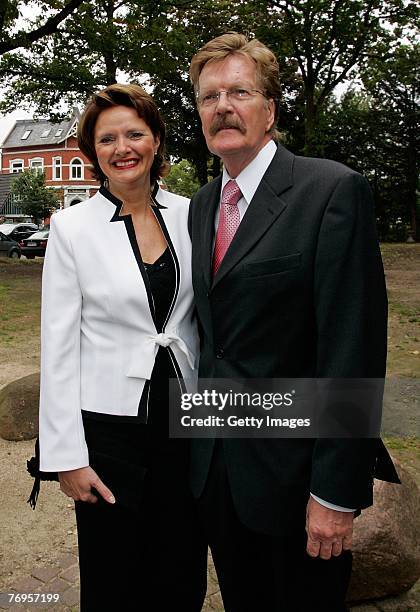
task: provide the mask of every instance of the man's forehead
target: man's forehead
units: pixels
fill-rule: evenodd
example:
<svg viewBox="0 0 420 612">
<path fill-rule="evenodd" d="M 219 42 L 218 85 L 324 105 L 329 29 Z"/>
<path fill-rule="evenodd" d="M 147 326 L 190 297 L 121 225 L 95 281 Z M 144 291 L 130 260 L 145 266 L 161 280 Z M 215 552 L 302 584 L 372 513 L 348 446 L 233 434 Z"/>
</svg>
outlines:
<svg viewBox="0 0 420 612">
<path fill-rule="evenodd" d="M 241 54 L 232 54 L 221 60 L 211 60 L 205 64 L 200 74 L 199 83 L 201 86 L 205 83 L 210 82 L 217 82 L 218 80 L 229 79 L 236 81 L 248 81 L 255 82 L 257 76 L 256 63 L 250 58 Z"/>
</svg>

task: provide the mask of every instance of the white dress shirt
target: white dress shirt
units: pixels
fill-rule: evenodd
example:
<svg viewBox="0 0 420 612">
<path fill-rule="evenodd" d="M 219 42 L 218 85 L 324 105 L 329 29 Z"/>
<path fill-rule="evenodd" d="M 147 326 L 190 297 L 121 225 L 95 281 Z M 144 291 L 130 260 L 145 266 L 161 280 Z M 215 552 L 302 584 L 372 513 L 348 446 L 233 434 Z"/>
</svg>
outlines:
<svg viewBox="0 0 420 612">
<path fill-rule="evenodd" d="M 276 144 L 271 139 L 259 152 L 255 158 L 242 170 L 238 176 L 234 179 L 241 190 L 242 196 L 238 202 L 238 206 L 241 222 L 255 193 L 277 150 Z M 351 509 L 328 502 L 311 493 L 311 496 L 322 505 L 333 510 L 347 512 L 352 512 L 356 509 Z M 221 190 L 221 195 L 226 184 L 230 180 L 234 180 L 229 175 L 225 166 L 223 172 Z M 215 236 L 217 231 L 220 215 L 220 203 L 215 216 Z"/>
</svg>

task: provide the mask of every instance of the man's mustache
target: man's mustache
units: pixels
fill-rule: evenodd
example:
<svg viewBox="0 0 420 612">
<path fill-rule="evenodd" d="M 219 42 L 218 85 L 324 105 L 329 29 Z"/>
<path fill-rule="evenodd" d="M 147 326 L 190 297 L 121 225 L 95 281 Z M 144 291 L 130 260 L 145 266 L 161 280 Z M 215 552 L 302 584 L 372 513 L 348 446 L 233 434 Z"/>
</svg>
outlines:
<svg viewBox="0 0 420 612">
<path fill-rule="evenodd" d="M 215 136 L 220 129 L 238 129 L 244 135 L 246 131 L 245 125 L 238 119 L 234 119 L 220 116 L 215 118 L 210 127 L 209 130 L 211 136 Z"/>
</svg>

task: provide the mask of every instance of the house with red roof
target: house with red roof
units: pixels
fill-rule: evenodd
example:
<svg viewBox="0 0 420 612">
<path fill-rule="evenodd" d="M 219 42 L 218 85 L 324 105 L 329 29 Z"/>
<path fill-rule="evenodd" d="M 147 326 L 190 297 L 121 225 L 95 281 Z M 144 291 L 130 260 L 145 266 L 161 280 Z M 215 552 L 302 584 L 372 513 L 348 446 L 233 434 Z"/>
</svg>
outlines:
<svg viewBox="0 0 420 612">
<path fill-rule="evenodd" d="M 90 163 L 80 150 L 77 143 L 77 129 L 80 116 L 78 109 L 74 108 L 71 118 L 60 123 L 53 123 L 45 119 L 29 119 L 17 120 L 1 146 L 0 185 L 0 216 L 7 218 L 17 218 L 19 214 L 18 203 L 14 202 L 10 194 L 10 175 L 29 169 L 45 173 L 46 179 L 46 186 L 56 189 L 62 207 L 65 208 L 87 199 L 96 193 L 99 187 L 98 182 L 91 177 Z M 1 178 L 8 174 L 8 178 Z"/>
</svg>

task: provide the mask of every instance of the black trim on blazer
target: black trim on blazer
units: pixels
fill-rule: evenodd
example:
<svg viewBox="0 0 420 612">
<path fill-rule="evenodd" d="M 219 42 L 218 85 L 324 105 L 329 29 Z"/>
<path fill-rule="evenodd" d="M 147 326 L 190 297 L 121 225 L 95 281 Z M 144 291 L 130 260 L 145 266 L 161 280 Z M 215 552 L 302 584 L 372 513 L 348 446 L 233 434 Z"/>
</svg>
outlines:
<svg viewBox="0 0 420 612">
<path fill-rule="evenodd" d="M 110 220 L 111 222 L 118 221 L 122 220 L 125 215 L 120 216 L 120 212 L 123 205 L 123 201 L 118 198 L 114 195 L 102 184 L 98 192 L 116 206 L 116 210 L 113 216 Z M 156 195 L 159 189 L 158 183 L 155 183 L 151 192 L 151 197 L 153 201 L 158 208 L 166 209 L 166 207 L 159 203 L 156 199 Z"/>
<path fill-rule="evenodd" d="M 186 384 L 185 384 L 181 370 L 174 354 L 170 346 L 168 346 L 167 349 L 174 369 L 176 373 L 177 379 L 181 392 L 182 393 L 186 393 L 187 391 Z"/>
<path fill-rule="evenodd" d="M 150 281 L 143 262 L 137 240 L 131 215 L 123 215 L 121 218 L 124 222 L 131 246 L 141 273 L 146 290 L 150 310 L 156 330 L 159 331 L 155 315 L 155 310 L 154 301 L 150 285 Z"/>
<path fill-rule="evenodd" d="M 101 186 L 99 192 L 116 206 L 116 210 L 110 222 L 124 221 L 129 240 L 144 282 L 148 299 L 150 311 L 157 331 L 159 333 L 163 333 L 175 306 L 179 291 L 181 275 L 181 271 L 179 261 L 169 233 L 160 210 L 168 208 L 157 201 L 156 196 L 160 186 L 155 182 L 151 195 L 152 203 L 153 201 L 152 210 L 165 238 L 173 260 L 176 274 L 174 295 L 161 330 L 156 322 L 154 302 L 148 275 L 145 268 L 137 241 L 131 214 L 126 214 L 120 215 L 123 204 L 123 202 L 117 198 L 105 187 Z M 183 382 L 182 373 L 171 348 L 167 347 L 179 381 L 184 391 L 185 384 Z"/>
<path fill-rule="evenodd" d="M 111 222 L 123 221 L 125 225 L 132 249 L 135 257 L 145 285 L 150 310 L 157 333 L 164 332 L 167 323 L 173 311 L 179 291 L 180 283 L 180 265 L 168 231 L 160 210 L 168 208 L 157 201 L 156 196 L 159 189 L 158 183 L 156 181 L 151 194 L 151 198 L 153 202 L 152 209 L 163 233 L 173 260 L 176 274 L 174 295 L 161 331 L 156 321 L 154 303 L 148 275 L 143 262 L 137 241 L 131 214 L 123 215 L 119 215 L 123 205 L 123 201 L 114 196 L 106 187 L 102 185 L 99 190 L 100 194 L 117 207 L 110 221 Z M 102 413 L 91 413 L 84 411 L 85 416 L 89 418 L 113 422 L 134 422 L 138 424 L 145 424 L 145 421 L 139 419 L 139 414 L 134 416 L 114 415 L 110 415 Z M 181 389 L 185 393 L 186 388 L 180 367 L 170 346 L 167 349 Z M 148 406 L 150 387 L 150 380 L 146 380 L 142 395 L 139 401 L 139 410 L 141 406 L 141 401 L 144 393 L 147 392 L 147 398 L 146 405 Z"/>
<path fill-rule="evenodd" d="M 161 331 L 164 332 L 167 323 L 172 313 L 178 296 L 180 284 L 180 267 L 178 259 L 165 223 L 159 208 L 157 206 L 153 211 L 163 233 L 172 257 L 173 258 L 176 274 L 175 290 L 173 298 Z M 154 203 L 157 200 L 153 199 Z"/>
<path fill-rule="evenodd" d="M 156 200 L 156 196 L 159 189 L 159 185 L 156 181 L 151 192 L 151 197 L 155 204 L 158 208 L 166 209 L 167 207 L 161 204 Z"/>
<path fill-rule="evenodd" d="M 144 266 L 137 240 L 131 214 L 120 214 L 124 202 L 115 196 L 103 185 L 99 188 L 99 193 L 115 205 L 116 209 L 109 222 L 116 222 L 123 221 L 125 225 L 132 249 L 146 289 L 149 307 L 156 330 L 159 331 L 155 316 L 155 309 L 153 297 L 148 276 Z M 155 197 L 160 186 L 155 182 L 151 196 L 152 200 L 156 208 L 167 208 L 158 203 Z M 166 234 L 162 226 L 163 220 L 161 217 L 162 223 L 159 223 L 167 241 Z M 175 299 L 172 303 L 176 300 L 178 286 L 176 282 Z M 172 305 L 170 312 L 174 309 Z M 177 273 L 179 277 L 179 271 Z M 169 319 L 167 318 L 165 322 Z"/>
</svg>

